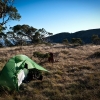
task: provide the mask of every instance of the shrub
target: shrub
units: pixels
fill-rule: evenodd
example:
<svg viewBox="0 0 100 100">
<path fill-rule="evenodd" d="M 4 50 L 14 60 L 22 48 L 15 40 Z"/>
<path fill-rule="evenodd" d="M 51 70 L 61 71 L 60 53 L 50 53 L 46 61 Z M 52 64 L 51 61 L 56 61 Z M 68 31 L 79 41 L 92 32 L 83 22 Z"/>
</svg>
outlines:
<svg viewBox="0 0 100 100">
<path fill-rule="evenodd" d="M 69 52 L 64 50 L 62 51 L 61 52 L 61 53 L 66 54 L 70 53 Z"/>
<path fill-rule="evenodd" d="M 44 54 L 43 54 L 39 52 L 33 52 L 33 56 L 38 58 L 40 61 L 40 62 L 45 59 L 49 57 L 49 54 L 48 53 Z"/>
</svg>

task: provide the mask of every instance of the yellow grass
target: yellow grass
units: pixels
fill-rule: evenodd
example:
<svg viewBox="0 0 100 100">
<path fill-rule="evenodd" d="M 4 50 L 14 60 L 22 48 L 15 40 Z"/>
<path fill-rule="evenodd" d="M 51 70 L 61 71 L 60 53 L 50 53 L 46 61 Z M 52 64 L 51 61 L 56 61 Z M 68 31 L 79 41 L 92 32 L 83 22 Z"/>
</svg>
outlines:
<svg viewBox="0 0 100 100">
<path fill-rule="evenodd" d="M 40 64 L 45 68 L 51 72 L 49 73 L 43 73 L 43 81 L 34 80 L 29 83 L 25 84 L 23 83 L 20 88 L 20 90 L 19 92 L 15 92 L 17 91 L 11 93 L 4 91 L 0 91 L 0 100 L 100 100 L 100 58 L 91 58 L 90 56 L 96 52 L 99 52 L 100 50 L 100 45 L 88 45 L 73 47 L 66 47 L 61 44 L 57 44 L 50 46 L 42 45 L 32 46 L 34 45 L 29 46 L 17 47 L 12 47 L 0 48 L 0 70 L 2 70 L 2 69 L 5 64 L 9 59 L 11 57 L 17 54 L 24 54 L 28 56 L 34 60 L 35 62 L 40 63 L 38 59 L 32 56 L 33 54 L 33 52 L 37 51 L 43 53 L 53 52 L 55 54 L 54 57 L 56 62 L 52 64 L 53 63 L 49 63 L 46 61 Z"/>
</svg>

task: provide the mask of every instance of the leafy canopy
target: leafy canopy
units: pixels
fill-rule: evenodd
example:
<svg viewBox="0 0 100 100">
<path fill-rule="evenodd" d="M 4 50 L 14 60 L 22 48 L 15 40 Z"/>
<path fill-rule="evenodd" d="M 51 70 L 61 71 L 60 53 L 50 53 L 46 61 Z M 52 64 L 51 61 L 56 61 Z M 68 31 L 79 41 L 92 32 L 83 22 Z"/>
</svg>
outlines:
<svg viewBox="0 0 100 100">
<path fill-rule="evenodd" d="M 0 22 L 1 20 L 0 25 L 2 26 L 8 22 L 10 20 L 20 20 L 21 16 L 18 12 L 18 9 L 17 11 L 16 7 L 13 6 L 14 0 L 0 0 L 0 20 L 1 18 Z"/>
</svg>

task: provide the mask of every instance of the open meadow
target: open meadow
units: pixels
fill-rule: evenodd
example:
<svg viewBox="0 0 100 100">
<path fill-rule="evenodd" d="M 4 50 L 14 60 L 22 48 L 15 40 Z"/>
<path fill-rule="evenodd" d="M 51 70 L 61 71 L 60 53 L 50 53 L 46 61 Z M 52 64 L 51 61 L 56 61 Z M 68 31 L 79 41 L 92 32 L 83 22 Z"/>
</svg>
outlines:
<svg viewBox="0 0 100 100">
<path fill-rule="evenodd" d="M 65 46 L 61 44 L 55 44 L 51 46 L 52 45 L 46 45 L 42 44 L 44 45 L 39 45 L 33 46 L 35 45 L 28 46 L 18 47 L 8 47 L 0 48 L 0 71 L 9 59 L 10 58 L 18 54 L 24 54 L 26 55 L 45 68 L 51 72 L 47 73 L 49 72 L 43 72 L 43 79 L 42 81 L 36 80 L 34 80 L 28 83 L 22 83 L 22 85 L 20 87 L 20 91 L 18 92 L 15 91 L 11 92 L 4 91 L 0 91 L 0 100 L 100 100 L 100 45 L 91 45 L 75 46 L 77 47 L 71 46 Z M 47 59 L 42 60 L 42 62 L 40 62 L 38 58 L 33 57 L 33 52 L 34 52 L 37 51 L 43 53 L 53 52 L 55 61 L 53 64 L 48 62 Z"/>
</svg>

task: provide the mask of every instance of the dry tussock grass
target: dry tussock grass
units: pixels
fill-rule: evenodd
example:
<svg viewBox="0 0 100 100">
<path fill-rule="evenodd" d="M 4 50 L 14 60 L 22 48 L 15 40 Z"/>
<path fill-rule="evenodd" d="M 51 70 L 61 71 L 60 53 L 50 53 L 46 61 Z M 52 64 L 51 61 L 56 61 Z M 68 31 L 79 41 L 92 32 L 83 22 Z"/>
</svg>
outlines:
<svg viewBox="0 0 100 100">
<path fill-rule="evenodd" d="M 58 44 L 50 46 L 42 45 L 33 46 L 35 45 L 19 47 L 14 47 L 8 48 L 10 47 L 4 48 L 0 48 L 0 70 L 2 69 L 4 65 L 8 60 L 11 57 L 17 54 L 24 54 L 28 56 L 38 63 L 40 64 L 39 60 L 31 55 L 33 55 L 33 52 L 37 51 L 43 53 L 53 52 L 54 53 L 54 57 L 56 62 L 52 64 L 45 61 L 42 63 L 41 64 L 42 66 L 50 71 L 50 73 L 44 73 L 43 71 L 43 77 L 44 75 L 43 81 L 40 81 L 34 80 L 29 83 L 25 84 L 23 83 L 20 88 L 20 90 L 19 92 L 7 93 L 0 95 L 0 100 L 6 99 L 15 100 L 34 100 L 32 99 L 41 100 L 100 100 L 100 58 L 88 58 L 96 52 L 99 52 L 100 48 L 100 46 L 92 45 L 88 45 L 73 47 L 66 47 L 61 44 Z M 8 96 L 3 96 L 6 94 Z"/>
</svg>

